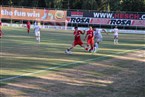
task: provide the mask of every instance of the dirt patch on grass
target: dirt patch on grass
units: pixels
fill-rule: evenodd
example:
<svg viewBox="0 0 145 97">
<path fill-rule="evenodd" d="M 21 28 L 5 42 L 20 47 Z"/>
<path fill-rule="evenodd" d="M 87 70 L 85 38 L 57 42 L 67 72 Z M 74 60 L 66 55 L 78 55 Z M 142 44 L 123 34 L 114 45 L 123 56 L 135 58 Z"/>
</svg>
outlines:
<svg viewBox="0 0 145 97">
<path fill-rule="evenodd" d="M 0 90 L 1 97 L 145 97 L 145 51 L 144 50 L 140 51 L 137 51 L 133 53 L 130 53 L 125 56 L 117 56 L 112 59 L 108 59 L 108 60 L 92 62 L 80 65 L 73 68 L 66 68 L 61 70 L 53 71 L 50 72 L 42 76 L 30 78 L 29 77 L 25 78 L 20 78 L 18 79 L 14 82 L 9 83 L 8 85 L 2 86 L 0 88 L 1 92 Z"/>
</svg>

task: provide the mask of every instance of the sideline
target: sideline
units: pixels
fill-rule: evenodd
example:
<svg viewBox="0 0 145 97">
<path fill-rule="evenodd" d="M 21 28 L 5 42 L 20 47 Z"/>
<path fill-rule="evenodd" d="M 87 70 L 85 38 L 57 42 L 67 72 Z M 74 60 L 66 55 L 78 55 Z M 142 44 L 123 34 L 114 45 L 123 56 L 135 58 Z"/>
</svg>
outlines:
<svg viewBox="0 0 145 97">
<path fill-rule="evenodd" d="M 86 60 L 82 62 L 78 61 L 80 62 L 75 62 L 66 64 L 62 64 L 62 65 L 48 68 L 34 72 L 30 73 L 27 73 L 20 75 L 12 77 L 4 78 L 5 79 L 0 79 L 0 82 L 12 80 L 14 79 L 23 77 L 32 75 L 44 72 L 48 70 L 53 70 L 64 67 L 76 64 L 81 63 L 87 62 L 99 59 L 107 57 L 111 57 L 118 56 L 116 55 L 107 55 L 109 56 L 104 56 L 90 59 Z M 119 55 L 122 54 L 123 54 L 136 51 L 138 50 L 145 49 L 145 47 L 140 48 L 131 50 L 125 50 L 127 51 L 116 53 Z"/>
</svg>

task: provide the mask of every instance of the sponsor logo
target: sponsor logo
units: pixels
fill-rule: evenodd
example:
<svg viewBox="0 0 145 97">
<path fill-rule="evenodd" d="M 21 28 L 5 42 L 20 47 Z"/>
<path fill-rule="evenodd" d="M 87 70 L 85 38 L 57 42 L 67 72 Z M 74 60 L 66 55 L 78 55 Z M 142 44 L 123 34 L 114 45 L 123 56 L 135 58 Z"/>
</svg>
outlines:
<svg viewBox="0 0 145 97">
<path fill-rule="evenodd" d="M 90 18 L 85 18 L 81 17 L 83 18 L 70 18 L 69 22 L 74 23 L 91 23 L 92 19 Z"/>
<path fill-rule="evenodd" d="M 64 11 L 56 11 L 55 16 L 56 19 L 60 19 L 64 18 Z"/>
<path fill-rule="evenodd" d="M 96 18 L 104 18 L 117 19 L 134 19 L 141 20 L 145 20 L 145 14 L 141 15 L 143 14 L 135 14 L 131 13 L 133 14 L 129 13 L 131 14 L 127 13 L 99 13 L 93 12 L 93 17 Z"/>
<path fill-rule="evenodd" d="M 140 15 L 138 14 L 126 14 L 121 13 L 117 14 L 114 14 L 113 18 L 114 17 L 116 19 L 139 19 L 140 17 Z"/>
<path fill-rule="evenodd" d="M 145 15 L 144 13 L 141 17 L 142 20 L 145 20 Z"/>
<path fill-rule="evenodd" d="M 109 23 L 111 25 L 124 25 L 128 26 L 132 24 L 134 22 L 132 20 L 120 19 L 112 19 L 114 20 L 110 20 Z"/>
<path fill-rule="evenodd" d="M 83 14 L 85 13 L 81 12 L 71 12 L 71 16 L 83 17 Z"/>
<path fill-rule="evenodd" d="M 111 13 L 96 13 L 94 12 L 93 14 L 95 18 L 112 18 L 113 16 L 113 14 Z"/>
</svg>

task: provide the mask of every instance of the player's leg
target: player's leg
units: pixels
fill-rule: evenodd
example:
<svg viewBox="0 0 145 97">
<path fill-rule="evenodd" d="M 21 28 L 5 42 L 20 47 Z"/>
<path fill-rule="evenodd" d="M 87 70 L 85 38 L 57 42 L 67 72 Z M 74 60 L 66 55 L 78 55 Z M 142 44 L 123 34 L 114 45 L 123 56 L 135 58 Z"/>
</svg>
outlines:
<svg viewBox="0 0 145 97">
<path fill-rule="evenodd" d="M 99 42 L 95 42 L 94 47 L 94 53 L 96 53 L 99 47 Z"/>
<path fill-rule="evenodd" d="M 65 50 L 65 53 L 70 54 L 72 54 L 71 50 L 78 44 L 76 43 L 78 42 L 74 41 L 71 47 Z"/>
<path fill-rule="evenodd" d="M 97 42 L 97 38 L 95 38 L 94 41 L 94 48 L 93 52 L 95 53 L 97 50 L 98 46 Z"/>
<path fill-rule="evenodd" d="M 40 42 L 40 33 L 39 32 L 35 32 L 35 38 L 37 42 Z"/>
<path fill-rule="evenodd" d="M 38 36 L 38 43 L 40 43 L 40 36 Z"/>
<path fill-rule="evenodd" d="M 99 38 L 95 40 L 94 49 L 94 53 L 98 51 L 97 50 L 99 49 L 99 44 L 102 40 L 102 38 Z"/>
<path fill-rule="evenodd" d="M 86 50 L 88 50 L 87 46 L 85 45 L 84 44 L 81 40 L 78 44 L 79 45 L 85 49 Z"/>
<path fill-rule="evenodd" d="M 40 44 L 40 31 L 38 31 L 38 41 Z"/>
<path fill-rule="evenodd" d="M 90 43 L 90 48 L 89 52 L 93 52 L 94 48 L 94 40 L 91 40 Z"/>
<path fill-rule="evenodd" d="M 118 36 L 116 35 L 114 35 L 114 44 L 118 44 Z"/>
<path fill-rule="evenodd" d="M 70 52 L 74 47 L 73 43 L 72 46 L 66 50 L 69 52 Z"/>
<path fill-rule="evenodd" d="M 34 36 L 36 37 L 36 41 L 38 41 L 38 36 Z"/>
<path fill-rule="evenodd" d="M 30 31 L 30 27 L 28 25 L 27 30 L 28 35 Z"/>
<path fill-rule="evenodd" d="M 116 35 L 116 44 L 118 44 L 118 35 Z"/>
<path fill-rule="evenodd" d="M 91 47 L 89 51 L 92 52 L 93 52 L 94 46 L 94 44 L 91 44 Z"/>
<path fill-rule="evenodd" d="M 34 32 L 36 41 L 38 40 L 37 37 L 37 32 Z"/>
<path fill-rule="evenodd" d="M 116 35 L 114 35 L 114 44 L 116 44 Z"/>
<path fill-rule="evenodd" d="M 75 40 L 72 44 L 72 46 L 66 50 L 70 51 L 78 44 Z"/>
<path fill-rule="evenodd" d="M 85 50 L 90 51 L 91 47 L 91 40 L 87 40 L 87 44 L 85 48 Z"/>
</svg>

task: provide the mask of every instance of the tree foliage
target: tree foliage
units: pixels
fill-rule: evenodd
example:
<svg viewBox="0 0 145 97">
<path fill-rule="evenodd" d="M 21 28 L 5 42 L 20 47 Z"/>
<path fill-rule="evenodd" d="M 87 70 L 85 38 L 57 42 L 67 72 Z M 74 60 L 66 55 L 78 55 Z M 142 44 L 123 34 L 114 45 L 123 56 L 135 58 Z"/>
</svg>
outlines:
<svg viewBox="0 0 145 97">
<path fill-rule="evenodd" d="M 127 11 L 134 11 L 143 12 L 144 11 L 145 13 L 145 0 L 124 0 L 121 5 L 122 6 L 122 10 Z"/>
<path fill-rule="evenodd" d="M 76 9 L 89 10 L 106 11 L 130 11 L 145 12 L 145 0 L 0 0 L 0 4 L 3 5 L 12 6 L 16 6 L 33 7 L 49 8 L 60 9 Z"/>
</svg>

